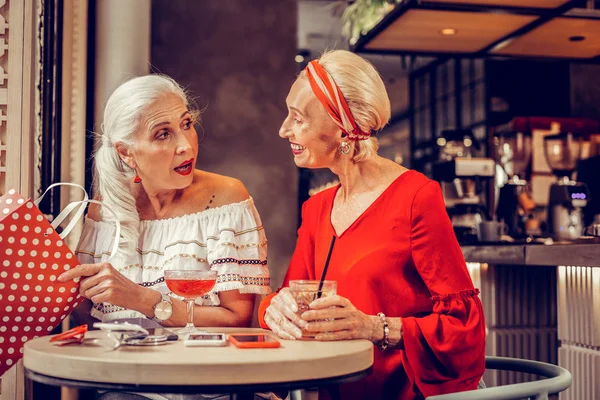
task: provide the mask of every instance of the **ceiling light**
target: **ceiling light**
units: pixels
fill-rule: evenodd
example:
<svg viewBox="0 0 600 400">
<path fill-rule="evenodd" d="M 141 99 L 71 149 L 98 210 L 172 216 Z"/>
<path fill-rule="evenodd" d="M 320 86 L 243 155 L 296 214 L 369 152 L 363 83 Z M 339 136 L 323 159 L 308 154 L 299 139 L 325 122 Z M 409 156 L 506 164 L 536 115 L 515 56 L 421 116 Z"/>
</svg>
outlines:
<svg viewBox="0 0 600 400">
<path fill-rule="evenodd" d="M 455 35 L 457 32 L 457 30 L 453 28 L 445 28 L 440 30 L 440 34 L 445 35 L 443 36 L 448 36 Z"/>
</svg>

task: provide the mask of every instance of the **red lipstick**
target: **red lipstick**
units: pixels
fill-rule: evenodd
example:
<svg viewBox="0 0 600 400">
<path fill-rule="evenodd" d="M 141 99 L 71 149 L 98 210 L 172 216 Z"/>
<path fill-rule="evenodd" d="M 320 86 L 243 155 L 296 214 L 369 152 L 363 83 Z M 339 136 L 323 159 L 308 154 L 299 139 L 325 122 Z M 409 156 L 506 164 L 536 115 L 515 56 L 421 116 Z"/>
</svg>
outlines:
<svg viewBox="0 0 600 400">
<path fill-rule="evenodd" d="M 192 158 L 181 163 L 181 164 L 174 168 L 175 172 L 183 176 L 186 176 L 190 174 L 193 170 L 193 163 L 194 159 Z"/>
</svg>

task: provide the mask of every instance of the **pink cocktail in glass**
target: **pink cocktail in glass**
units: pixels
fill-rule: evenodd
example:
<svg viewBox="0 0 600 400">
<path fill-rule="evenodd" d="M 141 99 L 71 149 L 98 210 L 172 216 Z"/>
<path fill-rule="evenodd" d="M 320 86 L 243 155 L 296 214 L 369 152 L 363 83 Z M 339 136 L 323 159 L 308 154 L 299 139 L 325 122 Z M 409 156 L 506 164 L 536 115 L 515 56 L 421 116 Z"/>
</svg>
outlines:
<svg viewBox="0 0 600 400">
<path fill-rule="evenodd" d="M 210 270 L 164 270 L 165 282 L 167 286 L 173 293 L 182 297 L 187 304 L 187 308 L 188 318 L 186 326 L 176 332 L 180 335 L 202 332 L 195 328 L 193 320 L 195 299 L 203 296 L 209 292 L 215 285 L 217 277 L 217 272 Z"/>
</svg>

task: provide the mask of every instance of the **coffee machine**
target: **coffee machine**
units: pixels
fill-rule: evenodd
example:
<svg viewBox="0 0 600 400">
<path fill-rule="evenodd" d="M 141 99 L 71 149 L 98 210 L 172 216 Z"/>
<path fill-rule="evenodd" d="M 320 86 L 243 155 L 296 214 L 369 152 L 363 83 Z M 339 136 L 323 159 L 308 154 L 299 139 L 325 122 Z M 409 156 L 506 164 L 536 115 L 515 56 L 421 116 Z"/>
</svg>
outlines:
<svg viewBox="0 0 600 400">
<path fill-rule="evenodd" d="M 495 132 L 494 141 L 496 152 L 497 162 L 504 173 L 507 180 L 499 190 L 496 211 L 497 219 L 505 223 L 509 235 L 516 239 L 521 239 L 538 232 L 532 228 L 540 226 L 533 214 L 535 204 L 532 198 L 529 183 L 524 179 L 531 157 L 532 133 L 524 132 L 506 131 L 508 132 Z"/>
<path fill-rule="evenodd" d="M 586 184 L 571 180 L 571 175 L 575 169 L 580 156 L 581 148 L 581 140 L 575 138 L 572 133 L 562 133 L 544 136 L 544 149 L 547 162 L 553 172 L 559 179 L 550 188 L 548 210 L 548 228 L 554 240 L 573 240 L 579 238 L 583 233 L 584 224 L 582 210 L 590 199 L 590 194 Z"/>
<path fill-rule="evenodd" d="M 469 243 L 477 241 L 477 232 L 479 223 L 490 218 L 483 196 L 483 180 L 492 180 L 495 175 L 495 163 L 491 158 L 475 157 L 473 155 L 480 145 L 470 130 L 446 130 L 438 140 L 439 152 L 438 160 L 433 166 L 433 178 L 440 182 L 447 210 L 452 222 L 456 236 L 461 243 Z"/>
</svg>

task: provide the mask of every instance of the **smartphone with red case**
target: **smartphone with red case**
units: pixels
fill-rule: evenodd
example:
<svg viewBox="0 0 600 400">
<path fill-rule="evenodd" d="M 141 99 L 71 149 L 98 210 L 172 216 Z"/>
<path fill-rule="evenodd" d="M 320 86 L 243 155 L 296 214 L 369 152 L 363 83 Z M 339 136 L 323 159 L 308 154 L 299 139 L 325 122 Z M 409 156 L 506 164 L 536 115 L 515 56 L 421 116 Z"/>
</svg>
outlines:
<svg viewBox="0 0 600 400">
<path fill-rule="evenodd" d="M 280 343 L 277 339 L 270 335 L 264 334 L 230 334 L 229 337 L 229 341 L 237 347 L 240 348 L 276 348 L 280 347 Z"/>
</svg>

